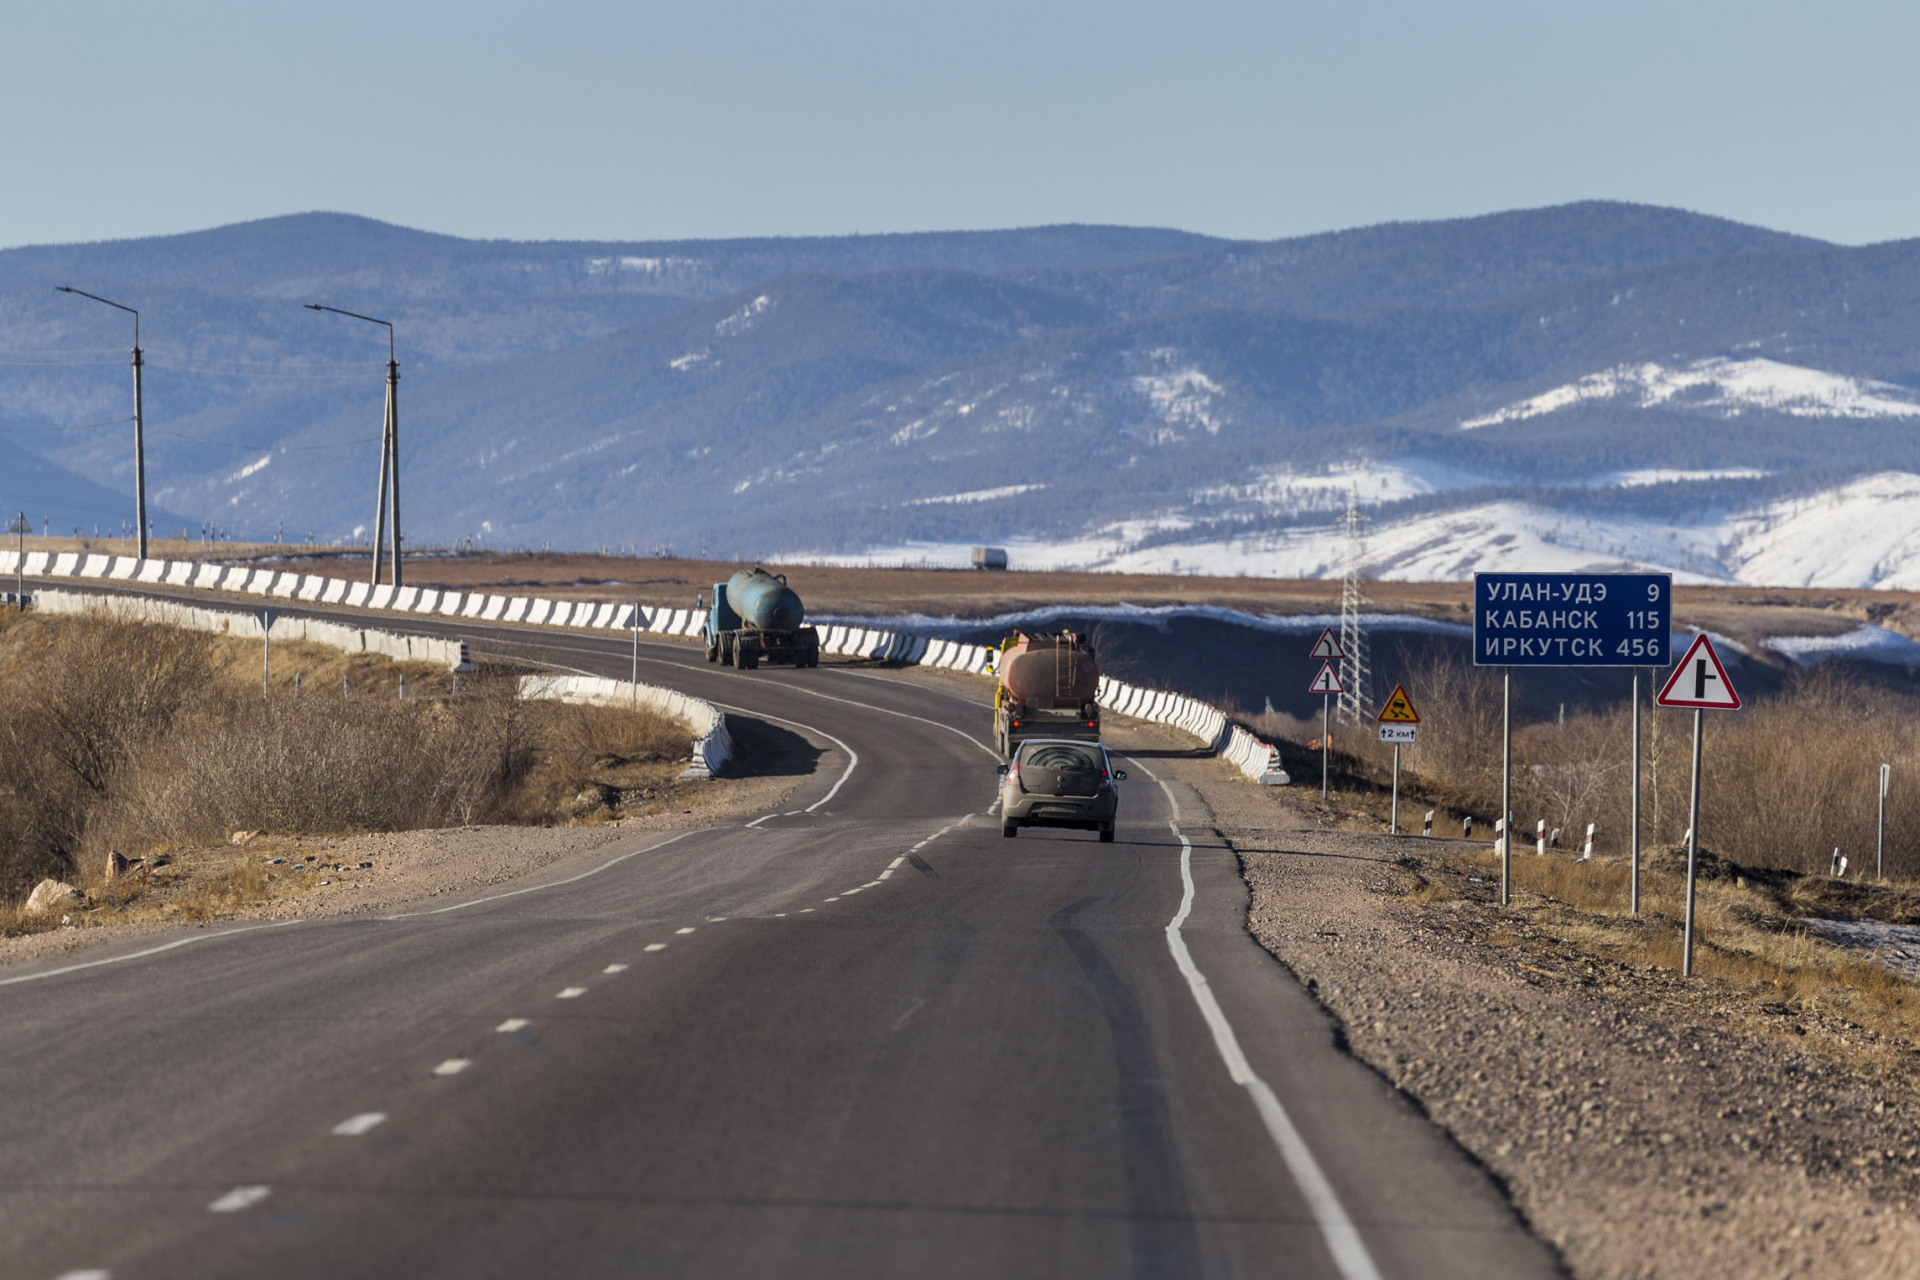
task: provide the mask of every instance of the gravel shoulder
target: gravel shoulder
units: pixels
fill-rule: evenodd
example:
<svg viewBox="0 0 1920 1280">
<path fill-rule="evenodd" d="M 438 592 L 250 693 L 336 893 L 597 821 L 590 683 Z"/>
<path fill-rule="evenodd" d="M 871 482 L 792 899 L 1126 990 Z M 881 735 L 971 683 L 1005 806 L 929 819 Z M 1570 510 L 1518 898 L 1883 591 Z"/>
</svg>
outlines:
<svg viewBox="0 0 1920 1280">
<path fill-rule="evenodd" d="M 1250 932 L 1301 979 L 1341 1025 L 1349 1050 L 1407 1095 L 1498 1179 L 1527 1223 L 1557 1247 L 1575 1276 L 1911 1276 L 1919 1274 L 1920 1108 L 1912 1050 L 1826 1011 L 1759 1004 L 1750 988 L 1612 959 L 1565 937 L 1552 903 L 1523 895 L 1505 909 L 1484 869 L 1486 846 L 1338 829 L 1351 820 L 1302 788 L 1256 788 L 1218 760 L 1186 758 L 1173 749 L 1166 768 L 1201 792 L 1220 834 L 1239 854 L 1251 891 Z M 1128 729 L 1128 740 L 1164 734 L 1169 750 L 1186 742 L 1166 731 Z"/>
</svg>

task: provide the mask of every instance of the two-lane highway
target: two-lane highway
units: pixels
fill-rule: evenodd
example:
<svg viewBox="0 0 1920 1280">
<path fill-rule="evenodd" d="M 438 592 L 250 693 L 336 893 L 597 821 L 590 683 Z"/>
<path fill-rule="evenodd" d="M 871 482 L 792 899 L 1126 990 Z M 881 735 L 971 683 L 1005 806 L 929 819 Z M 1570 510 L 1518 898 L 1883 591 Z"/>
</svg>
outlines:
<svg viewBox="0 0 1920 1280">
<path fill-rule="evenodd" d="M 155 952 L 153 942 L 0 974 L 0 1271 L 9 1276 L 1088 1275 L 1514 1276 L 1555 1274 L 1555 1263 L 1467 1159 L 1338 1046 L 1323 1013 L 1245 933 L 1245 886 L 1187 789 L 1154 780 L 1167 762 L 1131 758 L 1118 842 L 1102 846 L 1088 833 L 999 834 L 983 708 L 928 683 L 843 669 L 718 671 L 682 645 L 646 643 L 644 675 L 808 736 L 820 765 L 779 812 L 692 833 L 645 833 L 526 882 L 368 917 L 194 933 L 195 943 Z M 624 676 L 627 640 L 460 626 L 482 649 L 509 639 L 567 667 Z"/>
</svg>

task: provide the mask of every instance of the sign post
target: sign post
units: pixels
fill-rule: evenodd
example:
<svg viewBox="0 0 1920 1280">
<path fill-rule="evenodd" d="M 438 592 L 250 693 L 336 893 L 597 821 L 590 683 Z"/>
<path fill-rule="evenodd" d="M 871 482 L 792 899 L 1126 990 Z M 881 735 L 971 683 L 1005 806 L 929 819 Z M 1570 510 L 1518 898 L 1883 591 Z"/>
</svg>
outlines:
<svg viewBox="0 0 1920 1280">
<path fill-rule="evenodd" d="M 263 609 L 256 612 L 262 626 L 263 646 L 263 696 L 270 697 L 270 629 L 279 616 L 279 611 L 274 609 Z"/>
<path fill-rule="evenodd" d="M 1705 709 L 1738 710 L 1742 706 L 1738 695 L 1731 684 L 1708 636 L 1701 632 L 1683 656 L 1657 698 L 1659 705 L 1694 709 L 1689 816 L 1690 822 L 1687 834 L 1687 872 L 1683 934 L 1683 977 L 1691 977 L 1695 907 L 1696 871 L 1701 790 L 1703 713 Z"/>
<path fill-rule="evenodd" d="M 1890 765 L 1882 763 L 1879 770 L 1878 811 L 1876 842 L 1876 878 L 1884 882 L 1884 833 L 1886 804 L 1889 792 L 1890 778 Z"/>
<path fill-rule="evenodd" d="M 1390 834 L 1397 835 L 1397 823 L 1401 748 L 1403 744 L 1417 742 L 1419 718 L 1402 684 L 1397 684 L 1378 715 L 1380 741 L 1394 746 L 1392 797 L 1390 813 Z M 1430 830 L 1431 817 L 1429 813 L 1428 826 Z"/>
<path fill-rule="evenodd" d="M 1517 666 L 1564 667 L 1627 667 L 1664 666 L 1669 659 L 1671 631 L 1671 574 L 1549 573 L 1484 573 L 1474 575 L 1474 664 L 1503 667 L 1502 829 L 1508 836 L 1502 847 L 1501 904 L 1509 903 L 1512 814 L 1512 667 Z"/>
<path fill-rule="evenodd" d="M 1344 691 L 1331 660 L 1323 661 L 1320 670 L 1309 686 L 1309 692 L 1319 692 L 1323 694 L 1322 777 L 1322 789 L 1323 801 L 1329 798 L 1330 712 L 1331 699 Z"/>
</svg>

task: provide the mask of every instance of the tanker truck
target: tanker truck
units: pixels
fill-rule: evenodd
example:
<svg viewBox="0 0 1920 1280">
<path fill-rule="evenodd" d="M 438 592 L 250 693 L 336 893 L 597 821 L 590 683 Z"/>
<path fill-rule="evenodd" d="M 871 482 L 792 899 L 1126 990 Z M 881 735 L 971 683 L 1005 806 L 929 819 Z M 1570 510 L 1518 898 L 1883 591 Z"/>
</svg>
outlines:
<svg viewBox="0 0 1920 1280">
<path fill-rule="evenodd" d="M 996 744 L 1002 754 L 1011 758 L 1020 741 L 1031 738 L 1099 739 L 1099 710 L 1096 700 L 1100 675 L 1096 651 L 1090 643 L 1068 630 L 1055 633 L 1018 633 L 1002 642 L 997 666 L 994 716 Z"/>
<path fill-rule="evenodd" d="M 818 667 L 819 639 L 815 627 L 803 625 L 804 611 L 800 597 L 787 585 L 785 575 L 770 574 L 759 566 L 737 572 L 725 583 L 714 584 L 710 606 L 696 596 L 695 609 L 706 609 L 707 616 L 701 632 L 708 662 L 722 662 L 740 669 L 755 669 L 762 661 L 808 667 Z"/>
</svg>

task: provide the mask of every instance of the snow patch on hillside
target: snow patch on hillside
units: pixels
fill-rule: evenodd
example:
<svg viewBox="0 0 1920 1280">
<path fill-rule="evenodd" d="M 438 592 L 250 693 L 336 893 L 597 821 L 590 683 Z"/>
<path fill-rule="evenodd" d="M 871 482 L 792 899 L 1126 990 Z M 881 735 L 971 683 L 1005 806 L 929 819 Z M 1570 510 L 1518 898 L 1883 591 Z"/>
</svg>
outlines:
<svg viewBox="0 0 1920 1280">
<path fill-rule="evenodd" d="M 715 334 L 722 337 L 736 336 L 751 328 L 756 319 L 774 306 L 774 299 L 768 295 L 760 295 L 737 312 L 722 319 L 715 326 Z"/>
<path fill-rule="evenodd" d="M 994 501 L 1048 489 L 1047 483 L 1027 483 L 910 500 L 902 505 L 913 506 L 936 505 L 958 505 Z"/>
<path fill-rule="evenodd" d="M 1594 487 L 1614 486 L 1631 488 L 1670 483 L 1683 483 L 1730 479 L 1763 479 L 1771 472 L 1753 468 L 1731 468 L 1698 470 L 1660 469 L 1656 468 L 1618 472 L 1605 477 L 1594 483 Z"/>
<path fill-rule="evenodd" d="M 1682 582 L 1768 586 L 1920 590 L 1920 474 L 1886 472 L 1856 480 L 1814 497 L 1773 501 L 1735 512 L 1704 512 L 1696 522 L 1676 523 L 1640 516 L 1590 517 L 1512 499 L 1374 525 L 1368 529 L 1367 560 L 1371 577 L 1412 581 L 1464 581 L 1477 572 L 1669 570 Z M 1184 511 L 1106 525 L 1067 540 L 1001 539 L 1015 568 L 1294 578 L 1334 578 L 1342 572 L 1346 543 L 1334 523 L 1236 536 L 1207 536 Z M 915 542 L 822 559 L 831 563 L 965 565 L 970 549 L 962 544 Z M 1192 529 L 1192 541 L 1161 540 Z"/>
<path fill-rule="evenodd" d="M 1761 358 L 1739 359 L 1709 358 L 1678 368 L 1652 363 L 1616 366 L 1481 416 L 1465 419 L 1459 425 L 1464 431 L 1522 421 L 1581 405 L 1620 402 L 1642 409 L 1661 407 L 1705 409 L 1733 418 L 1747 411 L 1762 411 L 1808 418 L 1875 418 L 1920 416 L 1920 405 L 1908 389 L 1892 384 L 1846 376 Z"/>
<path fill-rule="evenodd" d="M 1261 470 L 1243 482 L 1209 486 L 1191 491 L 1191 500 L 1196 506 L 1251 510 L 1269 514 L 1292 514 L 1343 509 L 1351 495 L 1364 506 L 1400 501 L 1445 490 L 1486 484 L 1486 477 L 1444 464 L 1416 459 L 1403 459 L 1389 464 L 1360 459 L 1313 471 L 1300 471 L 1288 466 Z"/>
<path fill-rule="evenodd" d="M 1150 408 L 1162 425 L 1148 437 L 1155 444 L 1177 443 L 1197 429 L 1217 435 L 1224 420 L 1215 403 L 1225 396 L 1224 388 L 1195 366 L 1167 368 L 1160 372 L 1135 376 L 1131 380 L 1134 390 L 1146 399 Z M 1148 354 L 1157 362 L 1168 365 L 1178 361 L 1180 353 L 1170 348 L 1161 348 Z"/>
</svg>

